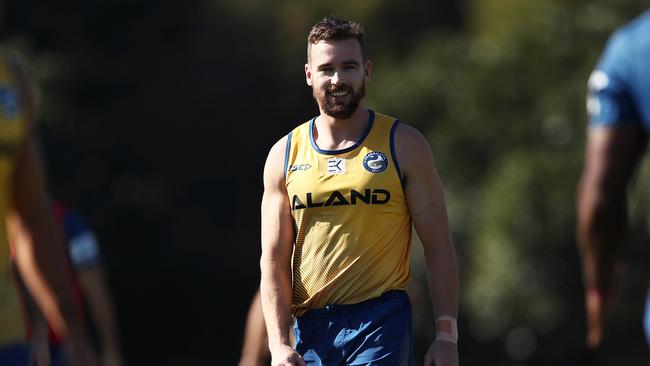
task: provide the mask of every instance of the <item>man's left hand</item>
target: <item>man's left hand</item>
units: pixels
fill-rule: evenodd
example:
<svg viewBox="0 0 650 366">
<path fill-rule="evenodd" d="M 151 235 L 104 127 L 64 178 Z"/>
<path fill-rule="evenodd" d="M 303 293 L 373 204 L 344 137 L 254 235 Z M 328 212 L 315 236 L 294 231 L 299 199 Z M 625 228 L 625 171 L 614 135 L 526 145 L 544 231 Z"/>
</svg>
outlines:
<svg viewBox="0 0 650 366">
<path fill-rule="evenodd" d="M 432 344 L 429 348 L 425 357 L 424 366 L 458 366 L 458 354 L 457 345 L 448 341 L 436 340 Z"/>
</svg>

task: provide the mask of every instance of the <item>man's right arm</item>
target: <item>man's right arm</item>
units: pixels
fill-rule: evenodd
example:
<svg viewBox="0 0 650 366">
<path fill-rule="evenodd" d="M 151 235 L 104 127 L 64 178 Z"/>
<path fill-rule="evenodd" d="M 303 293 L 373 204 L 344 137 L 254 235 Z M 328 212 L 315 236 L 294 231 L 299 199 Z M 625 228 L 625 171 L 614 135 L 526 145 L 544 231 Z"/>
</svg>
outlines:
<svg viewBox="0 0 650 366">
<path fill-rule="evenodd" d="M 582 257 L 588 330 L 587 342 L 590 347 L 595 347 L 601 342 L 608 303 L 614 286 L 614 271 L 618 252 L 627 224 L 627 211 L 626 198 L 627 188 L 639 159 L 645 149 L 645 133 L 640 126 L 632 124 L 615 128 L 602 126 L 589 128 L 584 167 L 577 194 L 577 238 Z"/>
<path fill-rule="evenodd" d="M 291 347 L 287 330 L 290 325 L 291 314 L 290 313 L 292 292 L 291 275 L 291 260 L 293 244 L 293 226 L 285 183 L 284 170 L 284 163 L 287 139 L 286 136 L 273 146 L 267 158 L 264 170 L 264 193 L 261 206 L 262 224 L 261 232 L 262 236 L 262 253 L 260 261 L 261 273 L 261 282 L 260 286 L 262 306 L 269 339 L 269 348 L 272 353 L 272 365 L 305 365 L 304 361 Z"/>
</svg>

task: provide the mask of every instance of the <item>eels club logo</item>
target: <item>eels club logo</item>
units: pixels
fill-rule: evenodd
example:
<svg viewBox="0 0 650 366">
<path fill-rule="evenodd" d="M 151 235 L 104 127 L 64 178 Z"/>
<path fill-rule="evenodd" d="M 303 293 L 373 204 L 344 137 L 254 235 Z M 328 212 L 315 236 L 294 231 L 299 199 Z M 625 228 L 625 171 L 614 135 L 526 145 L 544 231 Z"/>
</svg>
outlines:
<svg viewBox="0 0 650 366">
<path fill-rule="evenodd" d="M 383 152 L 376 151 L 367 153 L 363 160 L 363 165 L 366 170 L 372 173 L 378 174 L 386 170 L 388 166 L 388 160 L 386 155 Z"/>
</svg>

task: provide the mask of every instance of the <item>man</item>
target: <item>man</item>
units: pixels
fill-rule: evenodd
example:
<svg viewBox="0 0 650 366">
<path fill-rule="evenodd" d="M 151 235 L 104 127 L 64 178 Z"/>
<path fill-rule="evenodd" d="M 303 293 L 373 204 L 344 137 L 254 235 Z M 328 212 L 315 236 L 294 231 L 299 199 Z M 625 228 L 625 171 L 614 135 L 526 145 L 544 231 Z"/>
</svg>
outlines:
<svg viewBox="0 0 650 366">
<path fill-rule="evenodd" d="M 59 202 L 55 202 L 54 207 L 55 216 L 62 226 L 68 246 L 69 259 L 74 273 L 72 285 L 80 308 L 86 303 L 89 311 L 89 318 L 97 332 L 102 366 L 118 366 L 123 365 L 113 303 L 107 286 L 102 258 L 98 242 L 93 230 L 82 216 Z M 32 302 L 29 294 L 25 294 L 28 313 L 30 320 L 31 355 L 34 360 L 35 366 L 57 366 L 66 364 L 62 352 L 65 341 L 51 330 L 41 312 L 34 306 L 30 306 Z"/>
<path fill-rule="evenodd" d="M 650 130 L 650 44 L 650 10 L 613 34 L 596 68 L 589 80 L 588 110 L 590 115 L 590 127 L 588 133 L 584 169 L 578 189 L 577 200 L 577 239 L 582 254 L 587 320 L 587 342 L 590 347 L 595 347 L 601 343 L 603 337 L 605 316 L 614 290 L 614 277 L 618 251 L 624 235 L 626 226 L 626 195 L 628 186 L 634 171 L 645 149 L 647 134 Z"/>
<path fill-rule="evenodd" d="M 416 129 L 364 107 L 365 86 L 371 75 L 371 64 L 364 56 L 363 31 L 358 23 L 327 17 L 318 22 L 309 33 L 305 76 L 320 110 L 318 116 L 296 128 L 272 147 L 265 165 L 262 216 L 261 296 L 273 365 L 318 365 L 367 364 L 408 365 L 412 363 L 411 316 L 410 302 L 405 292 L 409 278 L 409 256 L 412 223 L 422 241 L 427 264 L 429 288 L 436 318 L 436 337 L 425 358 L 425 365 L 458 365 L 456 324 L 458 295 L 458 276 L 454 249 L 450 235 L 442 187 L 434 166 L 429 145 Z M 296 318 L 294 326 L 295 348 L 291 348 L 287 331 L 292 313 Z"/>
<path fill-rule="evenodd" d="M 83 332 L 83 325 L 77 313 L 72 294 L 61 235 L 53 218 L 45 188 L 45 178 L 29 121 L 32 116 L 32 101 L 27 81 L 17 64 L 4 55 L 0 55 L 0 222 L 0 277 L 0 365 L 27 365 L 27 348 L 25 343 L 20 304 L 16 288 L 10 273 L 10 242 L 14 253 L 17 268 L 37 303 L 57 333 L 70 339 L 68 350 L 72 365 L 94 365 Z"/>
</svg>

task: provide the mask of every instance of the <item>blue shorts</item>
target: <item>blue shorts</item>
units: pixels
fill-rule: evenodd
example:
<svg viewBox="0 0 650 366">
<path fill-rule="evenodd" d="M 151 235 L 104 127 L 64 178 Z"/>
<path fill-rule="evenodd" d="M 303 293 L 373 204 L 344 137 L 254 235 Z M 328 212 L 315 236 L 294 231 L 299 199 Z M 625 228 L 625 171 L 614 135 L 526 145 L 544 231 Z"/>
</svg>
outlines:
<svg viewBox="0 0 650 366">
<path fill-rule="evenodd" d="M 391 365 L 412 365 L 412 325 L 411 304 L 407 294 L 403 291 L 389 291 L 378 298 L 351 305 L 331 305 L 322 309 L 312 310 L 297 318 L 294 326 L 295 348 L 309 366 L 325 365 L 329 366 L 342 365 Z"/>
<path fill-rule="evenodd" d="M 6 345 L 0 345 L 0 365 L 24 366 L 28 366 L 29 360 L 29 349 L 26 343 L 20 342 Z"/>
</svg>

